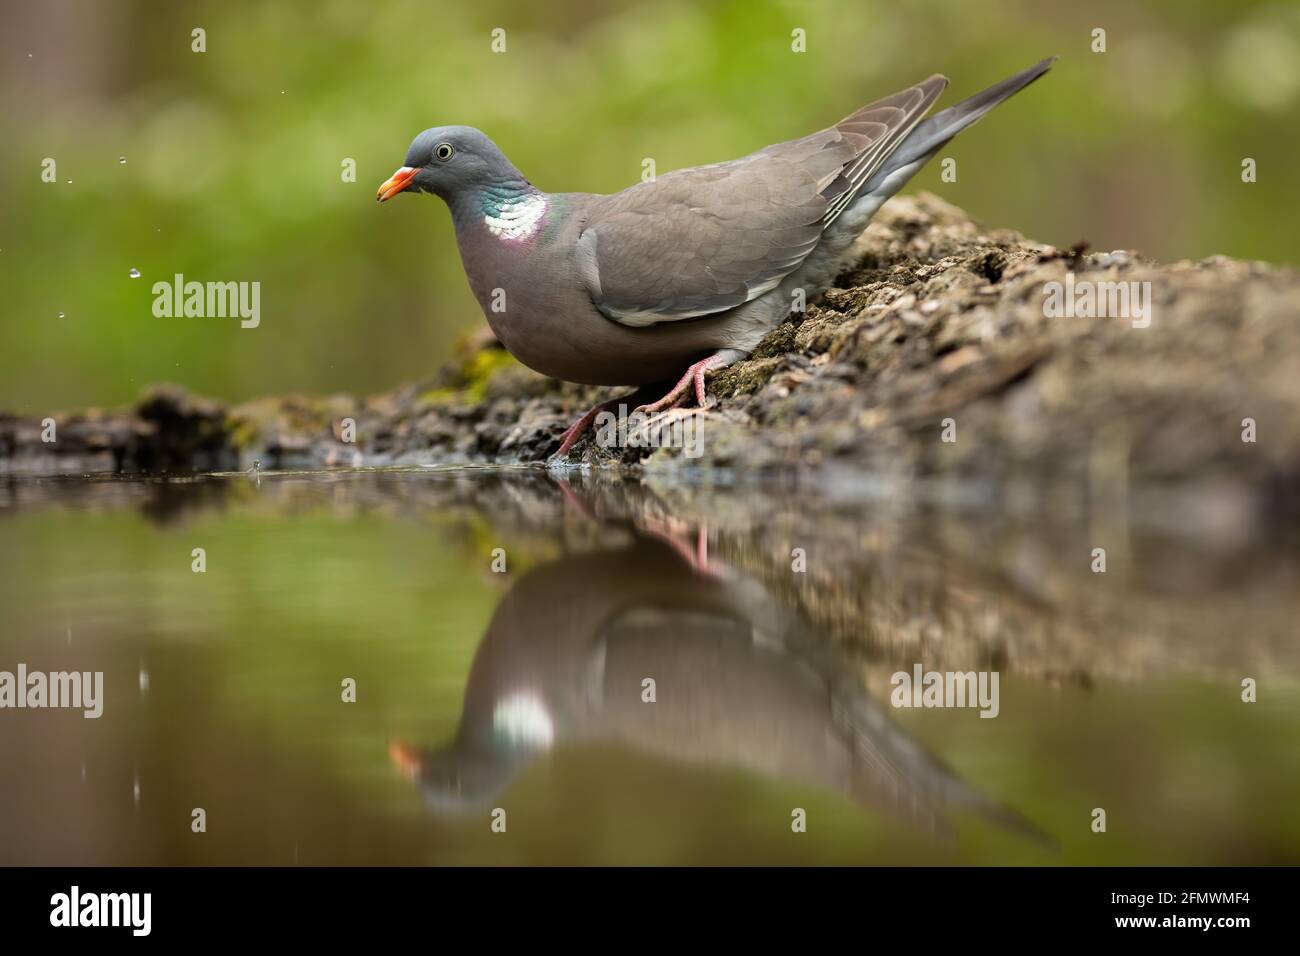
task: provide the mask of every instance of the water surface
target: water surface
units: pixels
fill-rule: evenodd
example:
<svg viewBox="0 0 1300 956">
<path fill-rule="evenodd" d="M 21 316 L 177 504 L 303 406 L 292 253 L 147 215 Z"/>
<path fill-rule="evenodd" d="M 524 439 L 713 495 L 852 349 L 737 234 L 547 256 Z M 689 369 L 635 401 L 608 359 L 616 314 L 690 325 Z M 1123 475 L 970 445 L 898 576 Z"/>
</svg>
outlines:
<svg viewBox="0 0 1300 956">
<path fill-rule="evenodd" d="M 0 670 L 103 671 L 104 716 L 64 710 L 0 710 L 0 863 L 134 864 L 541 863 L 1300 863 L 1296 555 L 1287 542 L 1147 535 L 1092 519 L 1052 522 L 775 487 L 690 489 L 513 471 L 413 470 L 135 480 L 12 480 L 0 487 Z M 918 664 L 927 670 L 997 672 L 1000 701 L 995 719 L 973 710 L 892 707 L 890 676 Z M 1089 569 L 1098 536 L 1109 544 L 1106 574 Z M 1258 682 L 1258 702 L 1241 702 L 1243 678 Z M 1106 833 L 1092 832 L 1094 808 L 1106 810 Z M 206 811 L 206 833 L 192 832 L 194 808 Z M 797 809 L 806 816 L 806 832 L 791 831 Z M 504 811 L 505 833 L 493 832 L 494 811 Z"/>
</svg>

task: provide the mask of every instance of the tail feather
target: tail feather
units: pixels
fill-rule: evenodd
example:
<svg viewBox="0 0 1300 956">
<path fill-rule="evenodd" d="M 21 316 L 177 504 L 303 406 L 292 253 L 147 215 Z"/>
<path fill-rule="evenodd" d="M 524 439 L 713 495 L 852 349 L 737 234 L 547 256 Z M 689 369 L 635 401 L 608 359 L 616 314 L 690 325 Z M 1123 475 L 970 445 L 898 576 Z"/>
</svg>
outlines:
<svg viewBox="0 0 1300 956">
<path fill-rule="evenodd" d="M 918 168 L 955 135 L 975 123 L 995 107 L 1046 73 L 1057 58 L 1050 57 L 1030 68 L 984 90 L 951 107 L 937 113 L 918 124 L 874 174 L 860 192 L 864 195 L 878 194 L 891 176 L 906 167 L 914 166 Z M 902 186 L 907 177 L 893 177 L 888 195 Z"/>
<path fill-rule="evenodd" d="M 841 679 L 832 691 L 832 703 L 838 722 L 853 736 L 855 759 L 852 793 L 862 803 L 891 803 L 896 812 L 902 811 L 918 825 L 938 836 L 950 837 L 956 829 L 943 816 L 944 809 L 969 812 L 1044 848 L 1057 849 L 1056 841 L 1014 810 L 975 789 L 886 716 L 885 710 L 853 682 Z"/>
</svg>

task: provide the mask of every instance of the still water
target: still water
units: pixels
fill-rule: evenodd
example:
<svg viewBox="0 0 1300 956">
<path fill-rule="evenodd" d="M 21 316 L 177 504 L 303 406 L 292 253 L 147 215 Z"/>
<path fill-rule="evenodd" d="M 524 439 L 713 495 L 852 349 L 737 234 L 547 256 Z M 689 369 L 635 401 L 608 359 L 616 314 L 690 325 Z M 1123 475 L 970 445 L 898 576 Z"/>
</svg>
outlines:
<svg viewBox="0 0 1300 956">
<path fill-rule="evenodd" d="M 102 717 L 71 709 L 0 708 L 0 863 L 142 864 L 1209 863 L 1300 863 L 1299 567 L 1292 543 L 1148 533 L 1080 518 L 1055 522 L 784 487 L 687 488 L 520 471 L 397 470 L 151 480 L 12 480 L 0 486 L 0 672 L 103 672 Z M 981 674 L 996 707 L 903 707 L 894 688 L 919 671 Z M 1107 544 L 1106 572 L 1093 571 L 1097 539 Z M 1241 700 L 1248 677 L 1257 700 Z"/>
</svg>

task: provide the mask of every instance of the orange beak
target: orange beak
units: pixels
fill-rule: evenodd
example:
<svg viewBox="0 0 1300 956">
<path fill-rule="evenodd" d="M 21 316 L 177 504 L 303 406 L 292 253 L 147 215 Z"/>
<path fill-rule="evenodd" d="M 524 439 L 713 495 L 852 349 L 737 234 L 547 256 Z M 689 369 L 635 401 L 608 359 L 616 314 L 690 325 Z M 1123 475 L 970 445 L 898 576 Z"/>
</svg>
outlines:
<svg viewBox="0 0 1300 956">
<path fill-rule="evenodd" d="M 420 171 L 419 167 L 404 167 L 400 168 L 386 181 L 378 188 L 376 199 L 380 202 L 386 201 L 407 188 L 413 179 Z"/>
<path fill-rule="evenodd" d="M 389 745 L 389 758 L 393 765 L 405 775 L 413 779 L 419 776 L 421 768 L 423 762 L 418 751 L 398 741 L 392 741 Z"/>
</svg>

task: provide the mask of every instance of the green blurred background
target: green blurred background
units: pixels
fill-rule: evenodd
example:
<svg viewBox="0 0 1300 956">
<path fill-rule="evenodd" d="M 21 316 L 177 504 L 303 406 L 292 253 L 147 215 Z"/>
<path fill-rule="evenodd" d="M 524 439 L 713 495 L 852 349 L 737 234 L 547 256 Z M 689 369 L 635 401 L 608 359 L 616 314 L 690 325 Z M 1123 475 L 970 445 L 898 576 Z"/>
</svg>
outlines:
<svg viewBox="0 0 1300 956">
<path fill-rule="evenodd" d="M 638 181 L 646 156 L 660 171 L 721 160 L 825 126 L 862 104 L 938 71 L 952 78 L 945 105 L 1053 53 L 1062 56 L 1052 74 L 944 151 L 958 161 L 958 182 L 942 183 L 935 162 L 908 189 L 934 191 L 993 227 L 1012 227 L 1045 242 L 1135 248 L 1163 260 L 1222 254 L 1287 263 L 1300 261 L 1294 169 L 1300 139 L 1300 4 L 1212 0 L 1058 2 L 755 0 L 709 3 L 564 0 L 543 4 L 244 0 L 187 3 L 153 0 L 6 2 L 0 21 L 0 209 L 0 408 L 29 412 L 129 402 L 145 384 L 170 380 L 231 401 L 278 392 L 372 392 L 428 374 L 481 318 L 462 275 L 448 219 L 433 197 L 409 197 L 377 208 L 373 189 L 400 164 L 413 134 L 433 124 L 479 125 L 544 190 L 616 191 Z M 261 281 L 261 326 L 243 331 L 234 319 L 159 319 L 152 316 L 152 283 L 181 272 L 190 280 Z M 1258 183 L 1241 183 L 1242 158 L 1258 161 Z M 58 182 L 40 181 L 45 157 L 57 160 Z M 1107 53 L 1089 49 L 1096 27 L 1107 30 Z M 491 52 L 491 30 L 506 30 L 506 53 Z M 194 27 L 206 30 L 206 53 L 190 51 Z M 807 53 L 791 52 L 793 29 L 806 30 Z M 347 158 L 356 162 L 356 182 L 340 177 Z"/>
</svg>

